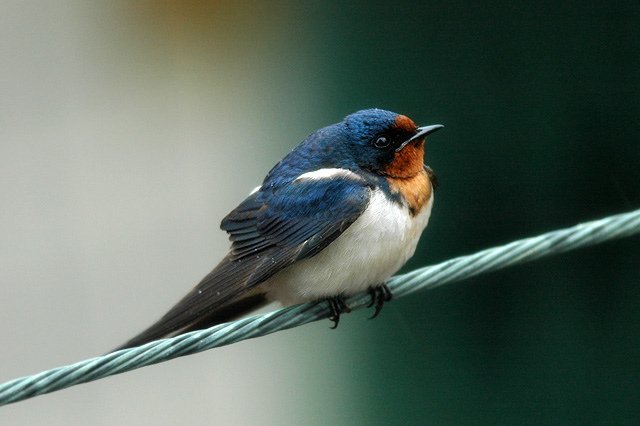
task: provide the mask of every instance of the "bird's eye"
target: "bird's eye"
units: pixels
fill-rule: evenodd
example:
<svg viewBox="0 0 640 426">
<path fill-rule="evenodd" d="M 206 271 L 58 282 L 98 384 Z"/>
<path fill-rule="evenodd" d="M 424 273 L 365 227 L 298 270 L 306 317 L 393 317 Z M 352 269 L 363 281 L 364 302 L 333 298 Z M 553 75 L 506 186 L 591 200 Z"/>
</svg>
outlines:
<svg viewBox="0 0 640 426">
<path fill-rule="evenodd" d="M 390 144 L 390 140 L 387 138 L 383 136 L 379 137 L 374 141 L 374 146 L 377 148 L 387 148 Z"/>
</svg>

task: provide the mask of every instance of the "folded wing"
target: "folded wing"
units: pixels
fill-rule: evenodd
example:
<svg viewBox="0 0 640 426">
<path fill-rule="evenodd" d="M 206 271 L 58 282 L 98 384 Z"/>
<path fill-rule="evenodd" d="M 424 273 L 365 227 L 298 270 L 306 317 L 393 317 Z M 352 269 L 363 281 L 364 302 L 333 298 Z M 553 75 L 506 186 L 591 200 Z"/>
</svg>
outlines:
<svg viewBox="0 0 640 426">
<path fill-rule="evenodd" d="M 332 242 L 358 218 L 367 207 L 370 196 L 370 188 L 363 180 L 343 178 L 295 181 L 277 190 L 265 188 L 251 195 L 222 220 L 221 228 L 228 232 L 232 243 L 229 254 L 192 290 L 157 322 L 119 348 L 135 346 L 169 335 L 207 327 L 230 319 L 256 307 L 265 300 L 259 285 L 282 269 L 299 260 L 313 256 Z"/>
</svg>

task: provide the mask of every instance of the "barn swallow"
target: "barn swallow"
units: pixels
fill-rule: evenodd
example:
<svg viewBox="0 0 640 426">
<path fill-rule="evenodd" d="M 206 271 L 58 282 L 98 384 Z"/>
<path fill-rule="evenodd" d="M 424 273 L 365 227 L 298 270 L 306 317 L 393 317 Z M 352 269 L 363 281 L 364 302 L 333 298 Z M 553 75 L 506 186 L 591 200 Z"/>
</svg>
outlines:
<svg viewBox="0 0 640 426">
<path fill-rule="evenodd" d="M 440 129 L 442 125 L 418 127 L 406 116 L 379 109 L 369 109 L 353 113 L 340 122 L 318 130 L 310 135 L 271 169 L 260 186 L 222 220 L 221 228 L 229 234 L 231 246 L 227 256 L 181 300 L 154 324 L 118 349 L 136 346 L 161 338 L 209 327 L 236 318 L 272 301 L 278 301 L 285 305 L 324 300 L 329 301 L 335 328 L 342 312 L 349 312 L 342 298 L 369 289 L 376 317 L 385 302 L 391 300 L 391 293 L 384 283 L 411 257 L 430 217 L 436 180 L 430 168 L 424 164 L 424 145 L 426 136 Z"/>
</svg>

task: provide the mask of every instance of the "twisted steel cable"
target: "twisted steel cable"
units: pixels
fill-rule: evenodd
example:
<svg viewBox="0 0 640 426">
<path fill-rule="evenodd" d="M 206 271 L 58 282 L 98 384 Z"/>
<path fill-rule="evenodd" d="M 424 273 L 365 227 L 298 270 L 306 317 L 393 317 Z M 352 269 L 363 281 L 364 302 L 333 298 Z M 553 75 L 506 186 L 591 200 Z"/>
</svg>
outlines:
<svg viewBox="0 0 640 426">
<path fill-rule="evenodd" d="M 13 380 L 0 385 L 0 406 L 98 379 L 213 348 L 291 328 L 331 316 L 327 303 L 316 302 L 286 308 L 166 339 L 151 342 L 142 346 L 122 350 Z M 395 298 L 463 279 L 486 272 L 613 239 L 640 234 L 640 210 L 616 215 L 536 236 L 449 260 L 436 265 L 420 268 L 408 273 L 391 278 L 387 284 Z M 345 301 L 350 309 L 356 309 L 369 304 L 370 294 L 362 293 L 353 296 Z"/>
</svg>

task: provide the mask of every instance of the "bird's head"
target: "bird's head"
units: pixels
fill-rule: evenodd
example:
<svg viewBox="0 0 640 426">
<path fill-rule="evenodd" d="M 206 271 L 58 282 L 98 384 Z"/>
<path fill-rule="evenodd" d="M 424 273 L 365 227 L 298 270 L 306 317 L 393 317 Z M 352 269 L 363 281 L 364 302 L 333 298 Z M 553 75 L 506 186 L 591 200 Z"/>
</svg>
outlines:
<svg viewBox="0 0 640 426">
<path fill-rule="evenodd" d="M 422 171 L 424 163 L 424 142 L 427 135 L 442 128 L 442 125 L 434 125 L 419 127 L 408 117 L 392 112 L 379 109 L 369 109 L 356 112 L 346 117 L 343 122 L 348 145 L 353 159 L 360 167 L 375 173 L 396 178 L 402 178 L 411 177 Z"/>
</svg>

